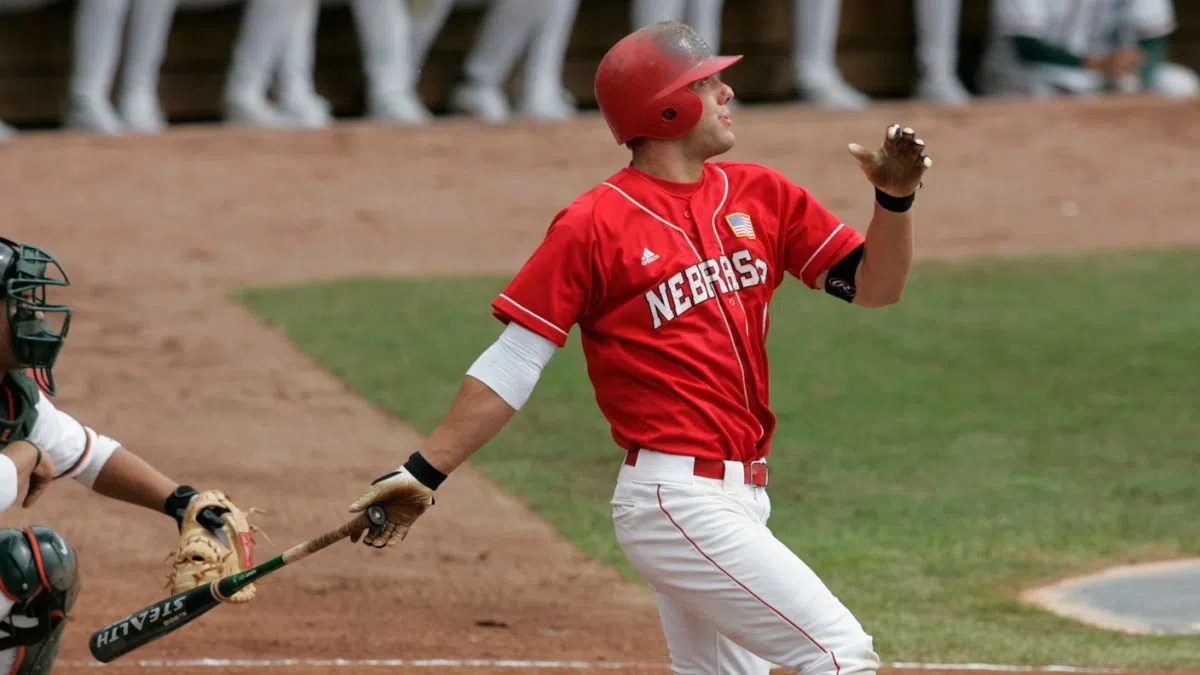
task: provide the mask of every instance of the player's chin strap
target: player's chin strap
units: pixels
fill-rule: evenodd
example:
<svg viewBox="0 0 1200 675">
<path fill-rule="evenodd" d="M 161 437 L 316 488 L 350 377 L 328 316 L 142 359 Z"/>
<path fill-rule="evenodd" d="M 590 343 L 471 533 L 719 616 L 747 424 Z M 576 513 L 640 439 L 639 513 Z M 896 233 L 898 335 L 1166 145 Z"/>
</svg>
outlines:
<svg viewBox="0 0 1200 675">
<path fill-rule="evenodd" d="M 52 611 L 49 602 L 45 602 L 38 596 L 21 605 L 14 606 L 9 615 L 0 624 L 0 633 L 4 633 L 0 640 L 0 651 L 40 643 L 50 636 L 53 632 L 65 619 L 65 614 L 61 611 Z M 26 619 L 21 622 L 29 625 L 17 625 L 17 619 Z"/>
<path fill-rule="evenodd" d="M 14 626 L 14 618 L 29 618 L 28 615 L 12 613 L 0 626 L 4 630 L 10 634 L 0 638 L 0 649 L 5 650 L 19 648 L 12 672 L 18 675 L 45 675 L 50 674 L 61 648 L 66 627 L 66 617 L 64 611 L 49 610 L 50 603 L 43 598 L 38 598 L 42 610 L 38 612 L 37 624 L 27 627 Z"/>
</svg>

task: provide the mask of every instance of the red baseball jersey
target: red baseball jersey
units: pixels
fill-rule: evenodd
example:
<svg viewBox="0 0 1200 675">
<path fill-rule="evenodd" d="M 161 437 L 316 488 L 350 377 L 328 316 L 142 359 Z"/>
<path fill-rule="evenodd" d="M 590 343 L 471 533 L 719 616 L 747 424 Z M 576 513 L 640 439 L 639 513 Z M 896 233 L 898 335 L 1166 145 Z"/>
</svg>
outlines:
<svg viewBox="0 0 1200 675">
<path fill-rule="evenodd" d="M 818 276 L 863 242 L 863 237 L 780 173 L 761 165 L 721 161 L 706 163 L 701 181 L 688 184 L 670 183 L 631 168 L 622 169 L 557 213 L 544 239 L 492 305 L 494 316 L 505 322 L 514 321 L 563 347 L 572 326 L 577 325 L 598 405 L 611 426 L 614 441 L 625 450 L 641 448 L 718 460 L 753 461 L 767 456 L 777 419 L 770 408 L 766 339 L 770 325 L 769 304 L 787 272 L 812 287 Z"/>
</svg>

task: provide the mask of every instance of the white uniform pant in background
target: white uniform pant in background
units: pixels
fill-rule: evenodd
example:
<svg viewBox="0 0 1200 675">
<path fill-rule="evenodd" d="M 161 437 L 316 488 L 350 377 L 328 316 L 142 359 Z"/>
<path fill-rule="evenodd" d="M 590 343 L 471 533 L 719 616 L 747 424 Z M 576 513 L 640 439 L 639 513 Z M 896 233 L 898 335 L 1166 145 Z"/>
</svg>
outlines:
<svg viewBox="0 0 1200 675">
<path fill-rule="evenodd" d="M 708 45 L 714 53 L 721 53 L 720 44 L 723 23 L 723 0 L 634 0 L 632 4 L 632 27 L 636 29 L 662 21 L 680 21 L 692 27 Z"/>
<path fill-rule="evenodd" d="M 470 114 L 483 121 L 494 123 L 507 122 L 513 115 L 512 107 L 503 89 L 523 55 L 525 59 L 523 84 L 519 107 L 521 114 L 536 119 L 554 120 L 570 118 L 575 112 L 573 97 L 563 88 L 562 78 L 563 66 L 580 0 L 432 0 L 414 0 L 412 6 L 412 52 L 415 65 L 423 64 L 434 41 L 454 6 L 487 8 L 463 67 L 463 80 L 452 89 L 449 102 L 450 110 Z"/>
<path fill-rule="evenodd" d="M 612 500 L 612 511 L 617 540 L 632 565 L 655 590 L 675 675 L 767 675 L 771 663 L 812 675 L 851 675 L 874 672 L 881 666 L 869 634 L 808 566 L 773 535 L 766 525 L 771 509 L 766 489 L 744 484 L 743 464 L 729 461 L 724 481 L 693 476 L 694 458 L 640 450 L 636 466 L 622 465 Z"/>
</svg>

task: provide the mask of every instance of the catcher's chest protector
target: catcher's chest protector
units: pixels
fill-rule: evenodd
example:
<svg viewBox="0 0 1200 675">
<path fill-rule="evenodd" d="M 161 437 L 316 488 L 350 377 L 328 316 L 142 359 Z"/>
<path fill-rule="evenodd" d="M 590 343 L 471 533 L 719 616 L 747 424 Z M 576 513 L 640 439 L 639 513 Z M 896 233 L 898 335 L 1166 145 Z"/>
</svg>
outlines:
<svg viewBox="0 0 1200 675">
<path fill-rule="evenodd" d="M 81 587 L 76 554 L 72 546 L 55 531 L 41 526 L 0 530 L 0 579 L 6 593 L 17 601 L 9 615 L 0 620 L 0 650 L 17 648 L 15 674 L 20 675 L 45 675 L 50 673 L 61 646 L 66 625 L 65 619 L 76 600 Z"/>
<path fill-rule="evenodd" d="M 0 445 L 26 439 L 32 431 L 37 419 L 37 400 L 39 395 L 38 386 L 30 376 L 22 371 L 9 371 L 0 382 Z"/>
</svg>

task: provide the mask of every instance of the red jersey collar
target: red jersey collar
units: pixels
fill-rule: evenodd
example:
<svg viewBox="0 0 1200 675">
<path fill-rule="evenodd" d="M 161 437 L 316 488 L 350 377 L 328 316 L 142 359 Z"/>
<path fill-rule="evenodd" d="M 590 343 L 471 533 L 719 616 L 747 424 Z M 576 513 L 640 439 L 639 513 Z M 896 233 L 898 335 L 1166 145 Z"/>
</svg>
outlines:
<svg viewBox="0 0 1200 675">
<path fill-rule="evenodd" d="M 636 176 L 656 186 L 663 191 L 673 196 L 686 199 L 691 197 L 703 186 L 709 175 L 707 163 L 702 178 L 698 181 L 686 183 L 671 181 L 647 173 L 630 166 L 626 167 L 623 172 Z"/>
</svg>

